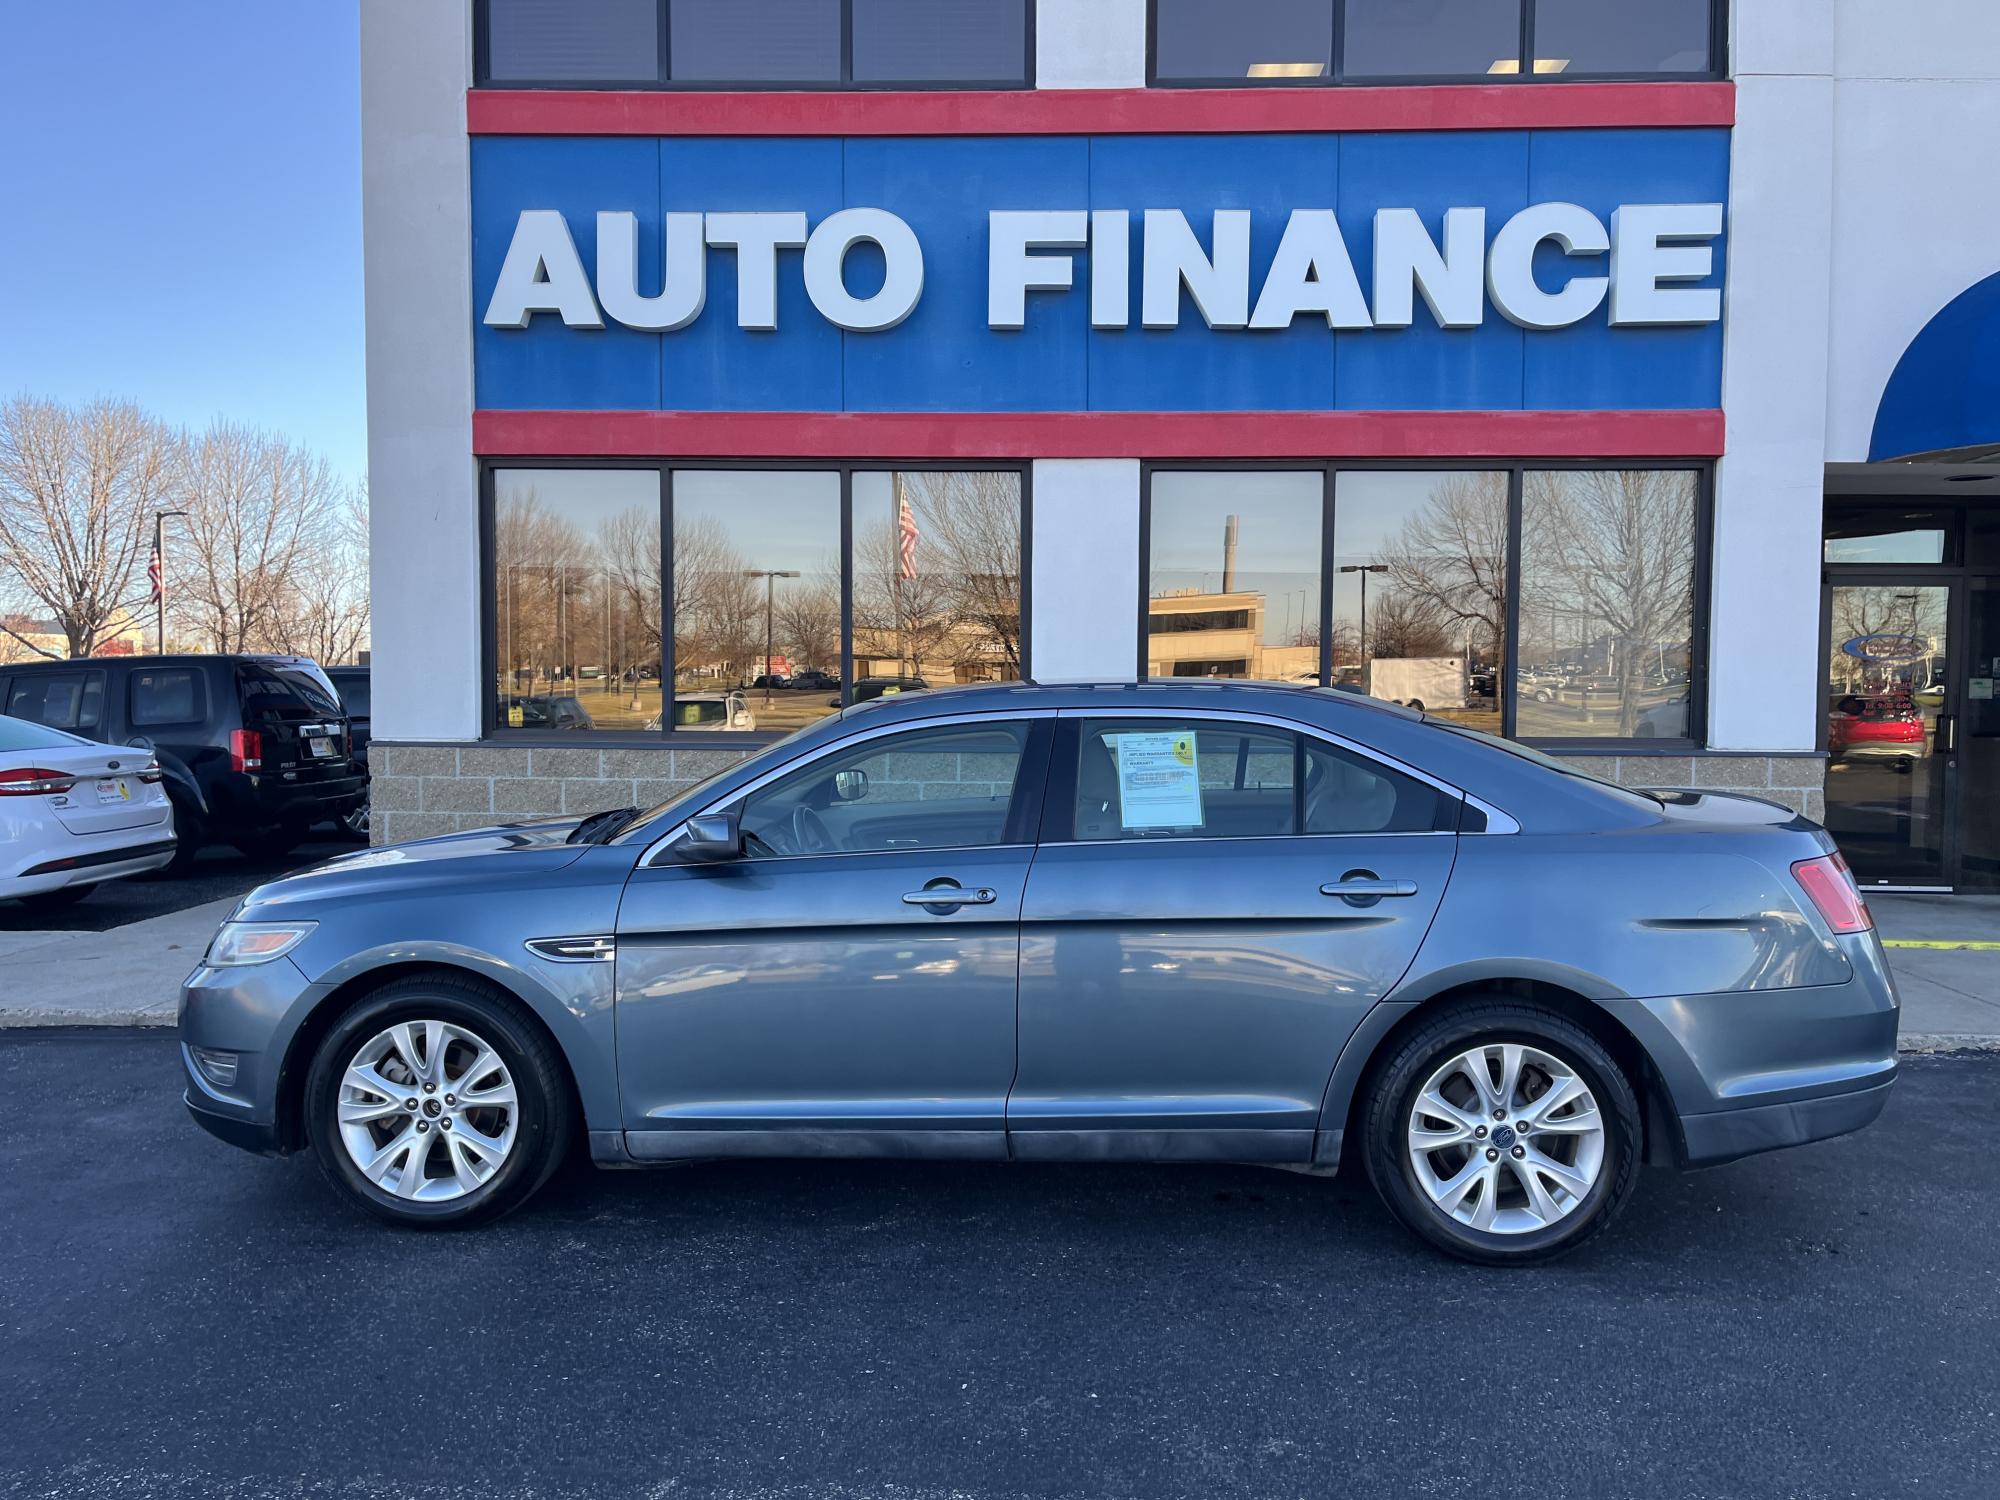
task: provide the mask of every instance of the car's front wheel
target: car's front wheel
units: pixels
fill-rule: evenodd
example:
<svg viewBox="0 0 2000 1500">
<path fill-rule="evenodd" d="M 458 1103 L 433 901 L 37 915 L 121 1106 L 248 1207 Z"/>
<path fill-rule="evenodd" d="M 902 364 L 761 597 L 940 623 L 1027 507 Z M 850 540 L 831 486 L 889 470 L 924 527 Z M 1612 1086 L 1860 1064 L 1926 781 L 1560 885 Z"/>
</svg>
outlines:
<svg viewBox="0 0 2000 1500">
<path fill-rule="evenodd" d="M 1556 1011 L 1498 996 L 1448 1008 L 1409 1035 L 1374 1075 L 1366 1103 L 1364 1146 L 1368 1174 L 1394 1215 L 1416 1234 L 1450 1254 L 1486 1265 L 1544 1260 L 1572 1249 L 1608 1228 L 1636 1185 L 1642 1124 L 1636 1092 L 1620 1067 L 1592 1035 Z"/>
<path fill-rule="evenodd" d="M 306 1083 L 307 1134 L 325 1173 L 367 1211 L 392 1222 L 421 1227 L 461 1226 L 495 1218 L 519 1206 L 549 1178 L 565 1152 L 570 1119 L 561 1061 L 549 1041 L 518 1003 L 471 979 L 420 975 L 386 984 L 345 1014 L 318 1048 Z"/>
</svg>

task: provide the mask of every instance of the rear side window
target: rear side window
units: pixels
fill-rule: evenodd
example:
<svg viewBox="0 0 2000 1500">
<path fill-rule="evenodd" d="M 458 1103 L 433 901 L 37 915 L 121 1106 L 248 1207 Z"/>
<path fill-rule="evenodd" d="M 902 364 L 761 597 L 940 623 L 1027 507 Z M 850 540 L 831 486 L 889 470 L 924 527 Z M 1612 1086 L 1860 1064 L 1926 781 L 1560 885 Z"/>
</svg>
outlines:
<svg viewBox="0 0 2000 1500">
<path fill-rule="evenodd" d="M 1079 841 L 1160 838 L 1248 838 L 1292 835 L 1419 833 L 1455 827 L 1457 800 L 1415 778 L 1353 751 L 1289 731 L 1223 722 L 1163 719 L 1086 721 L 1078 728 L 1074 836 Z"/>
<path fill-rule="evenodd" d="M 338 698 L 330 684 L 315 670 L 291 666 L 277 667 L 261 664 L 240 667 L 239 679 L 245 721 L 263 720 L 292 722 L 342 714 Z"/>
<path fill-rule="evenodd" d="M 207 719 L 204 675 L 194 668 L 170 668 L 133 672 L 129 680 L 129 719 L 134 728 L 170 725 L 197 724 Z"/>
<path fill-rule="evenodd" d="M 78 671 L 17 676 L 9 692 L 5 710 L 8 715 L 58 729 L 84 733 L 97 729 L 101 723 L 106 676 L 102 671 Z"/>
</svg>

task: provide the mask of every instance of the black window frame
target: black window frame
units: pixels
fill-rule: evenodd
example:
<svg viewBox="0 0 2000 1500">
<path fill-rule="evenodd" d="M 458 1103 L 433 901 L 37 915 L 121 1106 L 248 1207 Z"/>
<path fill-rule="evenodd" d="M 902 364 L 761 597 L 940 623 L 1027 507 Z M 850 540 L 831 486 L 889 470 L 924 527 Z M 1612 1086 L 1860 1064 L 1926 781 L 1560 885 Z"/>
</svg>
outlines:
<svg viewBox="0 0 2000 1500">
<path fill-rule="evenodd" d="M 1020 487 L 1020 680 L 1032 681 L 1032 593 L 1033 487 L 1032 463 L 1020 460 L 865 460 L 543 457 L 511 456 L 482 458 L 479 477 L 481 737 L 519 744 L 582 748 L 665 747 L 751 750 L 777 742 L 790 731 L 678 729 L 669 722 L 675 667 L 673 645 L 673 474 L 677 472 L 797 472 L 838 474 L 840 495 L 841 615 L 840 701 L 843 709 L 854 705 L 853 477 L 859 473 L 1008 473 L 1018 476 Z M 496 563 L 496 473 L 519 469 L 650 472 L 658 474 L 662 551 L 661 643 L 662 729 L 557 731 L 511 727 L 498 721 L 499 674 Z"/>
<path fill-rule="evenodd" d="M 1507 599 L 1502 680 L 1496 683 L 1501 713 L 1501 737 L 1551 753 L 1686 756 L 1706 750 L 1709 722 L 1709 637 L 1713 562 L 1715 466 L 1709 459 L 1391 459 L 1343 458 L 1339 459 L 1147 460 L 1141 463 L 1139 531 L 1136 680 L 1171 681 L 1149 675 L 1153 478 L 1156 473 L 1272 471 L 1322 474 L 1319 598 L 1321 629 L 1318 687 L 1329 688 L 1332 681 L 1337 476 L 1344 472 L 1487 472 L 1507 475 Z M 1689 646 L 1688 734 L 1657 739 L 1524 737 L 1517 734 L 1521 558 L 1524 480 L 1529 472 L 1605 471 L 1682 471 L 1695 475 L 1693 609 Z"/>
<path fill-rule="evenodd" d="M 1460 74 L 1367 75 L 1351 78 L 1345 74 L 1347 0 L 1325 0 L 1332 8 L 1333 41 L 1330 67 L 1325 75 L 1317 77 L 1239 78 L 1226 77 L 1162 78 L 1158 71 L 1158 0 L 1147 0 L 1146 87 L 1165 89 L 1380 87 L 1447 84 L 1481 85 L 1560 84 L 1575 82 L 1643 81 L 1654 82 L 1719 81 L 1727 78 L 1729 0 L 1709 0 L 1709 66 L 1702 70 L 1627 72 L 1607 71 L 1536 74 L 1531 70 L 1535 52 L 1535 13 L 1538 0 L 1523 0 L 1518 56 L 1522 65 L 1514 74 Z"/>
<path fill-rule="evenodd" d="M 656 72 L 652 78 L 623 80 L 570 80 L 494 79 L 491 75 L 490 38 L 491 0 L 474 0 L 474 86 L 479 89 L 514 90 L 697 92 L 983 92 L 1027 91 L 1036 88 L 1036 0 L 1023 0 L 1023 55 L 1021 76 L 1009 79 L 856 81 L 853 77 L 854 0 L 841 0 L 841 77 L 836 80 L 674 80 L 671 71 L 671 0 L 654 0 L 658 25 Z"/>
</svg>

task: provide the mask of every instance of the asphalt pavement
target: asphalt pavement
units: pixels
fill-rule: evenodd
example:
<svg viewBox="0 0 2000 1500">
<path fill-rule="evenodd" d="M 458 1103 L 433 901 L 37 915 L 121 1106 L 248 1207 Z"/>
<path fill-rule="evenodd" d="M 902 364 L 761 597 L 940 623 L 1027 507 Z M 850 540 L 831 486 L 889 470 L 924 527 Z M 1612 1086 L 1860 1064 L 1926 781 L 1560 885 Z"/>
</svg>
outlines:
<svg viewBox="0 0 2000 1500">
<path fill-rule="evenodd" d="M 243 893 L 280 874 L 354 850 L 358 844 L 323 830 L 281 859 L 250 859 L 228 846 L 212 845 L 200 850 L 191 869 L 182 875 L 159 871 L 142 876 L 103 882 L 79 903 L 58 911 L 39 911 L 14 901 L 0 900 L 0 933 L 35 931 L 103 932 Z"/>
<path fill-rule="evenodd" d="M 1999 1056 L 1912 1059 L 1881 1122 L 1859 1135 L 1687 1176 L 1651 1171 L 1614 1233 L 1553 1267 L 1505 1273 L 1441 1260 L 1396 1229 L 1360 1177 L 1328 1180 L 1246 1168 L 743 1162 L 641 1174 L 569 1169 L 529 1209 L 488 1230 L 430 1236 L 376 1226 L 337 1202 L 310 1161 L 253 1159 L 209 1139 L 183 1118 L 170 1034 L 39 1030 L 0 1037 L 0 1496 L 468 1496 L 853 1497 L 1284 1496 L 1675 1497 L 1992 1496 L 2000 1491 Z"/>
</svg>

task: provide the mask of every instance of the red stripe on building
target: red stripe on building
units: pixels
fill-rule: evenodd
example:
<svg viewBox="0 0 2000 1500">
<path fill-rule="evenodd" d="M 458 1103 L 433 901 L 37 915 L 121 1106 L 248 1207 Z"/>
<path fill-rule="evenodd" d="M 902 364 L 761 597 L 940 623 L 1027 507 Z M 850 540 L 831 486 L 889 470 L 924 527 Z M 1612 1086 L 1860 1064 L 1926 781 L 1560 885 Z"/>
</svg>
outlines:
<svg viewBox="0 0 2000 1500">
<path fill-rule="evenodd" d="M 901 136 L 1406 131 L 1733 126 L 1736 90 L 1732 82 L 1626 82 L 1265 89 L 1170 89 L 872 92 L 770 92 L 469 90 L 466 127 L 472 135 L 715 136 Z"/>
<path fill-rule="evenodd" d="M 473 415 L 474 452 L 488 457 L 615 457 L 946 460 L 1065 458 L 1502 458 L 1652 459 L 1720 457 L 1724 450 L 1724 417 L 1720 410 L 1642 411 L 1334 412 L 1039 412 L 955 414 L 481 410 Z"/>
</svg>

